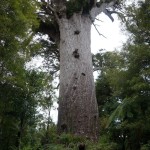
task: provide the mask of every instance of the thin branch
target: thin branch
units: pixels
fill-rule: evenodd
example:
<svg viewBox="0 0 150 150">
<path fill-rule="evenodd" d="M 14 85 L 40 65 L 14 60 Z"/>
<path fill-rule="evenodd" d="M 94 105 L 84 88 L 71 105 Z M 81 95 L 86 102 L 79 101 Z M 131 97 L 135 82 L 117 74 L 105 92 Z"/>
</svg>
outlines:
<svg viewBox="0 0 150 150">
<path fill-rule="evenodd" d="M 53 12 L 57 22 L 59 23 L 59 18 L 55 9 L 50 5 L 49 0 L 47 0 L 47 8 L 48 8 Z"/>
<path fill-rule="evenodd" d="M 100 67 L 94 67 L 93 70 L 93 72 L 100 70 Z"/>
<path fill-rule="evenodd" d="M 46 10 L 44 11 L 40 11 L 36 13 L 39 17 L 43 16 L 49 14 L 47 15 L 53 16 L 55 16 L 48 11 Z"/>
<path fill-rule="evenodd" d="M 99 26 L 101 25 L 95 24 L 95 26 Z"/>
<path fill-rule="evenodd" d="M 103 22 L 103 21 L 97 18 L 94 19 L 101 22 Z"/>
<path fill-rule="evenodd" d="M 58 89 L 60 85 L 60 83 L 58 83 L 57 87 L 54 89 Z"/>
<path fill-rule="evenodd" d="M 47 0 L 47 4 L 49 5 L 50 4 L 49 0 Z"/>
<path fill-rule="evenodd" d="M 99 32 L 95 24 L 94 25 L 94 21 L 92 17 L 90 15 L 89 18 L 90 19 L 92 23 L 99 35 L 104 37 L 105 39 L 106 37 L 104 35 Z"/>
<path fill-rule="evenodd" d="M 99 35 L 104 37 L 105 39 L 106 37 L 104 35 L 99 32 L 95 24 L 92 22 L 92 23 L 94 26 Z"/>
</svg>

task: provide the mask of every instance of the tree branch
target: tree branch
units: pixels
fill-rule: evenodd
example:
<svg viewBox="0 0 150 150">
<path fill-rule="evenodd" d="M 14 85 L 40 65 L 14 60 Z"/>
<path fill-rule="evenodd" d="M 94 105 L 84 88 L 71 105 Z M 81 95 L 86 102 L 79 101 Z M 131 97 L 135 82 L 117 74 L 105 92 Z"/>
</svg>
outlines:
<svg viewBox="0 0 150 150">
<path fill-rule="evenodd" d="M 40 20 L 40 24 L 38 30 L 37 28 L 37 32 L 40 32 L 44 34 L 48 34 L 49 37 L 51 41 L 55 42 L 55 43 L 59 44 L 59 37 L 60 35 L 58 27 L 55 27 L 54 29 L 54 25 L 51 25 L 45 22 L 41 21 Z"/>
<path fill-rule="evenodd" d="M 101 22 L 103 22 L 103 21 L 97 18 L 94 19 Z"/>
<path fill-rule="evenodd" d="M 108 8 L 110 8 L 114 6 L 118 1 L 119 0 L 111 0 L 111 1 L 107 3 L 107 2 L 100 3 L 102 4 L 100 6 L 96 6 L 91 9 L 90 14 L 93 19 L 95 19 L 95 17 L 101 13 L 102 12 L 103 12 Z"/>
<path fill-rule="evenodd" d="M 59 18 L 55 9 L 50 5 L 49 0 L 47 2 L 47 8 L 49 8 L 54 14 L 56 20 L 59 25 Z"/>
<path fill-rule="evenodd" d="M 110 11 L 107 9 L 106 8 L 103 12 L 110 18 L 113 23 L 114 19 L 111 14 L 112 14 L 112 11 Z"/>
<path fill-rule="evenodd" d="M 95 24 L 93 23 L 92 23 L 99 35 L 104 37 L 105 39 L 106 37 L 104 35 L 99 32 Z"/>
<path fill-rule="evenodd" d="M 119 12 L 112 10 L 114 11 L 111 11 L 107 9 L 105 9 L 104 13 L 110 18 L 113 23 L 114 19 L 112 16 L 112 14 L 119 14 L 117 15 L 122 16 L 123 19 L 126 20 L 124 18 L 126 17 L 123 15 L 124 14 Z"/>
<path fill-rule="evenodd" d="M 100 70 L 100 67 L 94 67 L 93 70 L 93 72 Z"/>
<path fill-rule="evenodd" d="M 104 35 L 99 32 L 95 24 L 94 23 L 94 19 L 93 21 L 91 16 L 89 16 L 90 19 L 92 23 L 99 35 L 104 37 L 105 39 L 106 37 Z"/>
<path fill-rule="evenodd" d="M 53 6 L 53 2 L 54 4 L 53 0 L 49 1 L 51 0 L 47 0 L 47 2 L 44 1 L 46 0 L 42 0 L 40 1 L 44 4 L 42 4 L 42 8 L 48 15 L 52 15 L 56 18 L 55 19 L 59 25 L 60 20 L 59 22 L 59 18 L 56 10 Z M 57 0 L 57 4 L 58 3 L 62 0 Z M 55 2 L 56 4 L 56 0 L 54 0 Z"/>
</svg>

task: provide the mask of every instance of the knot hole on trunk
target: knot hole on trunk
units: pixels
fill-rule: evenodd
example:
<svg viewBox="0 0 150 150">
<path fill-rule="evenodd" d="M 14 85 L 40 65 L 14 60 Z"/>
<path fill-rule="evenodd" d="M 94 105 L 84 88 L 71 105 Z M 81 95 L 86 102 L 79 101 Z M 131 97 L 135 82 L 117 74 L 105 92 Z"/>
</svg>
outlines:
<svg viewBox="0 0 150 150">
<path fill-rule="evenodd" d="M 80 73 L 84 76 L 87 74 L 84 73 Z"/>
<path fill-rule="evenodd" d="M 76 35 L 80 34 L 80 32 L 81 31 L 77 30 L 75 31 L 74 32 L 75 36 Z"/>
<path fill-rule="evenodd" d="M 78 49 L 75 49 L 73 52 L 73 56 L 77 59 L 79 59 L 80 55 L 79 54 Z"/>
<path fill-rule="evenodd" d="M 73 86 L 73 90 L 76 90 L 78 88 L 75 86 Z"/>
</svg>

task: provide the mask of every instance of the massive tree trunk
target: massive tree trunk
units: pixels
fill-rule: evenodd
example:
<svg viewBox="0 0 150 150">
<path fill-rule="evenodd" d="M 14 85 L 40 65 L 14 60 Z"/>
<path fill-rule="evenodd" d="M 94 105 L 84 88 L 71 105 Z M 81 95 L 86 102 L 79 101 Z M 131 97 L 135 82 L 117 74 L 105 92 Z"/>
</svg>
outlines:
<svg viewBox="0 0 150 150">
<path fill-rule="evenodd" d="M 41 0 L 44 1 L 42 7 L 45 11 L 44 15 L 41 15 L 42 19 L 43 26 L 39 26 L 43 29 L 41 31 L 48 34 L 50 38 L 54 39 L 57 44 L 59 43 L 60 57 L 60 96 L 59 100 L 58 129 L 59 133 L 65 132 L 69 132 L 78 135 L 90 138 L 91 139 L 96 139 L 98 131 L 98 111 L 96 98 L 95 93 L 95 88 L 93 76 L 92 60 L 91 49 L 90 47 L 91 43 L 91 24 L 95 19 L 96 16 L 102 12 L 104 12 L 113 22 L 114 18 L 110 15 L 115 12 L 115 10 L 119 4 L 121 0 L 116 0 L 102 1 L 94 0 L 90 1 L 84 0 L 81 1 L 77 0 L 72 0 L 68 1 L 64 0 L 47 0 L 46 4 L 45 0 Z M 107 8 L 113 8 L 113 11 L 111 11 Z M 46 14 L 50 17 L 42 17 Z M 50 27 L 47 26 L 47 23 L 50 24 Z"/>
<path fill-rule="evenodd" d="M 91 139 L 96 139 L 98 131 L 98 110 L 96 98 L 95 93 L 95 88 L 93 76 L 92 58 L 90 44 L 91 46 L 91 21 L 88 16 L 84 16 L 80 14 L 75 13 L 70 19 L 62 18 L 59 25 L 60 35 L 60 91 L 59 106 L 58 125 L 58 129 L 59 133 L 65 132 L 69 132 L 78 135 L 90 138 Z"/>
</svg>

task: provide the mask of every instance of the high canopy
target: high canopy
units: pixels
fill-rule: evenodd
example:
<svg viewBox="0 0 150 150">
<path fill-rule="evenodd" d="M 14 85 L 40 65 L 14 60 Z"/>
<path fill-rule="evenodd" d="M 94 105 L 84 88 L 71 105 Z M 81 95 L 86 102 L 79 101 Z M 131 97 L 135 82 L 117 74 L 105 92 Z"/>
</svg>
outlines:
<svg viewBox="0 0 150 150">
<path fill-rule="evenodd" d="M 91 20 L 93 23 L 96 17 L 96 16 L 103 12 L 104 13 L 113 21 L 114 21 L 112 14 L 118 12 L 115 10 L 119 10 L 121 7 L 121 3 L 123 0 L 79 0 L 41 0 L 42 2 L 41 7 L 41 11 L 39 12 L 40 24 L 39 31 L 45 34 L 48 34 L 51 41 L 55 42 L 55 43 L 59 44 L 60 37 L 59 28 L 59 21 L 61 18 L 65 18 L 70 19 L 73 15 L 75 13 L 79 13 L 85 16 L 88 16 Z"/>
</svg>

